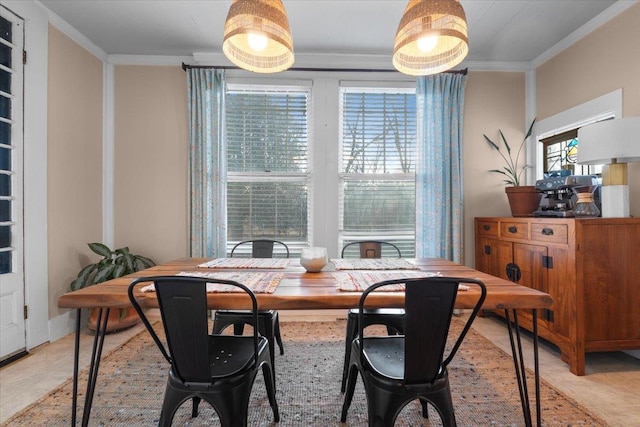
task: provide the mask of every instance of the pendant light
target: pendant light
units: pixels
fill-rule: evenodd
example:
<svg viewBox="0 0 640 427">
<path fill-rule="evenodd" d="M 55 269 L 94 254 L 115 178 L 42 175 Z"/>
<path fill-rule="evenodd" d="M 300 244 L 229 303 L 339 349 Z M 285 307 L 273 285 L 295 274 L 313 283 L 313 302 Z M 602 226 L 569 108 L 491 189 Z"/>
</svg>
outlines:
<svg viewBox="0 0 640 427">
<path fill-rule="evenodd" d="M 456 0 L 410 0 L 400 21 L 395 40 L 393 59 L 393 66 L 402 73 L 416 76 L 436 74 L 447 70 L 459 64 L 464 59 L 468 52 L 467 26 L 465 13 L 461 4 Z"/>
<path fill-rule="evenodd" d="M 259 73 L 273 73 L 283 71 L 291 67 L 294 62 L 293 44 L 287 16 L 282 0 L 234 0 L 229 10 L 225 24 L 223 44 L 223 51 L 226 57 L 233 63 L 243 69 Z"/>
</svg>

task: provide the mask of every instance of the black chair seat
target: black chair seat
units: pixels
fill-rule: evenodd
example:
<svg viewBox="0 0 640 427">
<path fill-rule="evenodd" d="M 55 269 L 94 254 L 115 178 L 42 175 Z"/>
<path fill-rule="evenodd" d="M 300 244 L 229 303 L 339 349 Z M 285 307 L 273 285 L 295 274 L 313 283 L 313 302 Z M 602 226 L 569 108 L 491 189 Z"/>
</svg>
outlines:
<svg viewBox="0 0 640 427">
<path fill-rule="evenodd" d="M 280 331 L 278 311 L 274 310 L 260 310 L 258 313 L 258 332 L 268 340 L 272 360 L 272 364 L 275 368 L 275 342 L 277 342 L 281 355 L 285 354 Z M 230 325 L 233 325 L 235 335 L 242 335 L 244 331 L 244 325 L 247 324 L 254 327 L 253 323 L 252 312 L 241 310 L 217 310 L 214 315 L 213 334 L 219 334 Z"/>
<path fill-rule="evenodd" d="M 382 325 L 386 326 L 388 335 L 404 334 L 404 309 L 398 308 L 380 308 L 378 309 L 365 309 L 362 318 L 364 323 L 363 327 L 374 325 Z M 342 377 L 341 390 L 344 394 L 347 380 L 348 367 L 351 349 L 351 345 L 358 332 L 358 325 L 359 309 L 350 309 L 348 312 L 345 342 L 345 351 Z"/>
<path fill-rule="evenodd" d="M 369 364 L 380 376 L 394 380 L 400 380 L 404 378 L 404 336 L 390 336 L 386 337 L 369 337 L 364 343 L 364 354 Z"/>
<path fill-rule="evenodd" d="M 223 335 L 211 335 L 208 337 L 210 352 L 216 355 L 210 359 L 211 373 L 211 380 L 219 379 L 228 377 L 249 369 L 253 363 L 254 349 L 253 336 L 245 336 L 239 337 Z M 267 339 L 259 336 L 258 349 L 259 353 L 264 351 L 264 346 L 268 345 Z"/>
</svg>

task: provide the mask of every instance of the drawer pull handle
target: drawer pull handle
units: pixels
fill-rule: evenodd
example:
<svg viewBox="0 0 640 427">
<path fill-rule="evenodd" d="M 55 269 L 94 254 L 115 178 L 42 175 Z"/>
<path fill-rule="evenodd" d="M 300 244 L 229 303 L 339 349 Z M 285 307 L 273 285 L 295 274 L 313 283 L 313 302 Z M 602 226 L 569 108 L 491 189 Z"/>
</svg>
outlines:
<svg viewBox="0 0 640 427">
<path fill-rule="evenodd" d="M 483 227 L 483 228 L 485 231 L 489 231 L 491 227 L 489 226 L 491 225 L 485 224 Z"/>
<path fill-rule="evenodd" d="M 514 234 L 516 234 L 518 231 L 516 226 L 511 226 L 508 228 L 508 232 Z"/>
<path fill-rule="evenodd" d="M 542 234 L 546 236 L 550 236 L 554 234 L 554 233 L 553 229 L 544 227 L 546 228 L 544 228 L 541 230 Z"/>
</svg>

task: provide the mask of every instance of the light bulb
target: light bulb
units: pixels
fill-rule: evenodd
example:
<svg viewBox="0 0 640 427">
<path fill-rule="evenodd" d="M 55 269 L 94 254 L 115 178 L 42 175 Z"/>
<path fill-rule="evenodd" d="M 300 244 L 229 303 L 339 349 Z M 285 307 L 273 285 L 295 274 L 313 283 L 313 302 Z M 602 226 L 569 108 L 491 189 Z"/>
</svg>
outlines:
<svg viewBox="0 0 640 427">
<path fill-rule="evenodd" d="M 438 35 L 431 35 L 429 36 L 425 36 L 418 39 L 417 42 L 418 49 L 423 53 L 427 53 L 432 51 L 438 43 Z"/>
<path fill-rule="evenodd" d="M 248 43 L 251 48 L 255 51 L 259 52 L 264 50 L 267 46 L 268 40 L 266 36 L 262 34 L 248 33 Z"/>
</svg>

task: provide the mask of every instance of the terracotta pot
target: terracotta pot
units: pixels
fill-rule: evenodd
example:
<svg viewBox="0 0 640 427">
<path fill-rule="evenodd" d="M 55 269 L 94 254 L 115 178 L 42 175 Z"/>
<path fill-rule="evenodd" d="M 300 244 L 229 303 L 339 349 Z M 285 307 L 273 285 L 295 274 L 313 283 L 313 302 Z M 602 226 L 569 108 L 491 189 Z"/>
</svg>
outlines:
<svg viewBox="0 0 640 427">
<path fill-rule="evenodd" d="M 512 214 L 515 217 L 528 217 L 533 216 L 533 213 L 539 206 L 542 195 L 534 186 L 520 186 L 516 187 L 506 187 L 505 189 L 509 202 Z"/>
<path fill-rule="evenodd" d="M 106 331 L 107 333 L 114 332 L 128 328 L 138 323 L 140 319 L 138 315 L 134 309 L 132 307 L 128 308 L 114 308 L 110 309 L 107 324 Z M 88 323 L 89 330 L 95 331 L 98 313 L 99 309 L 95 308 L 91 310 L 91 312 Z"/>
</svg>

